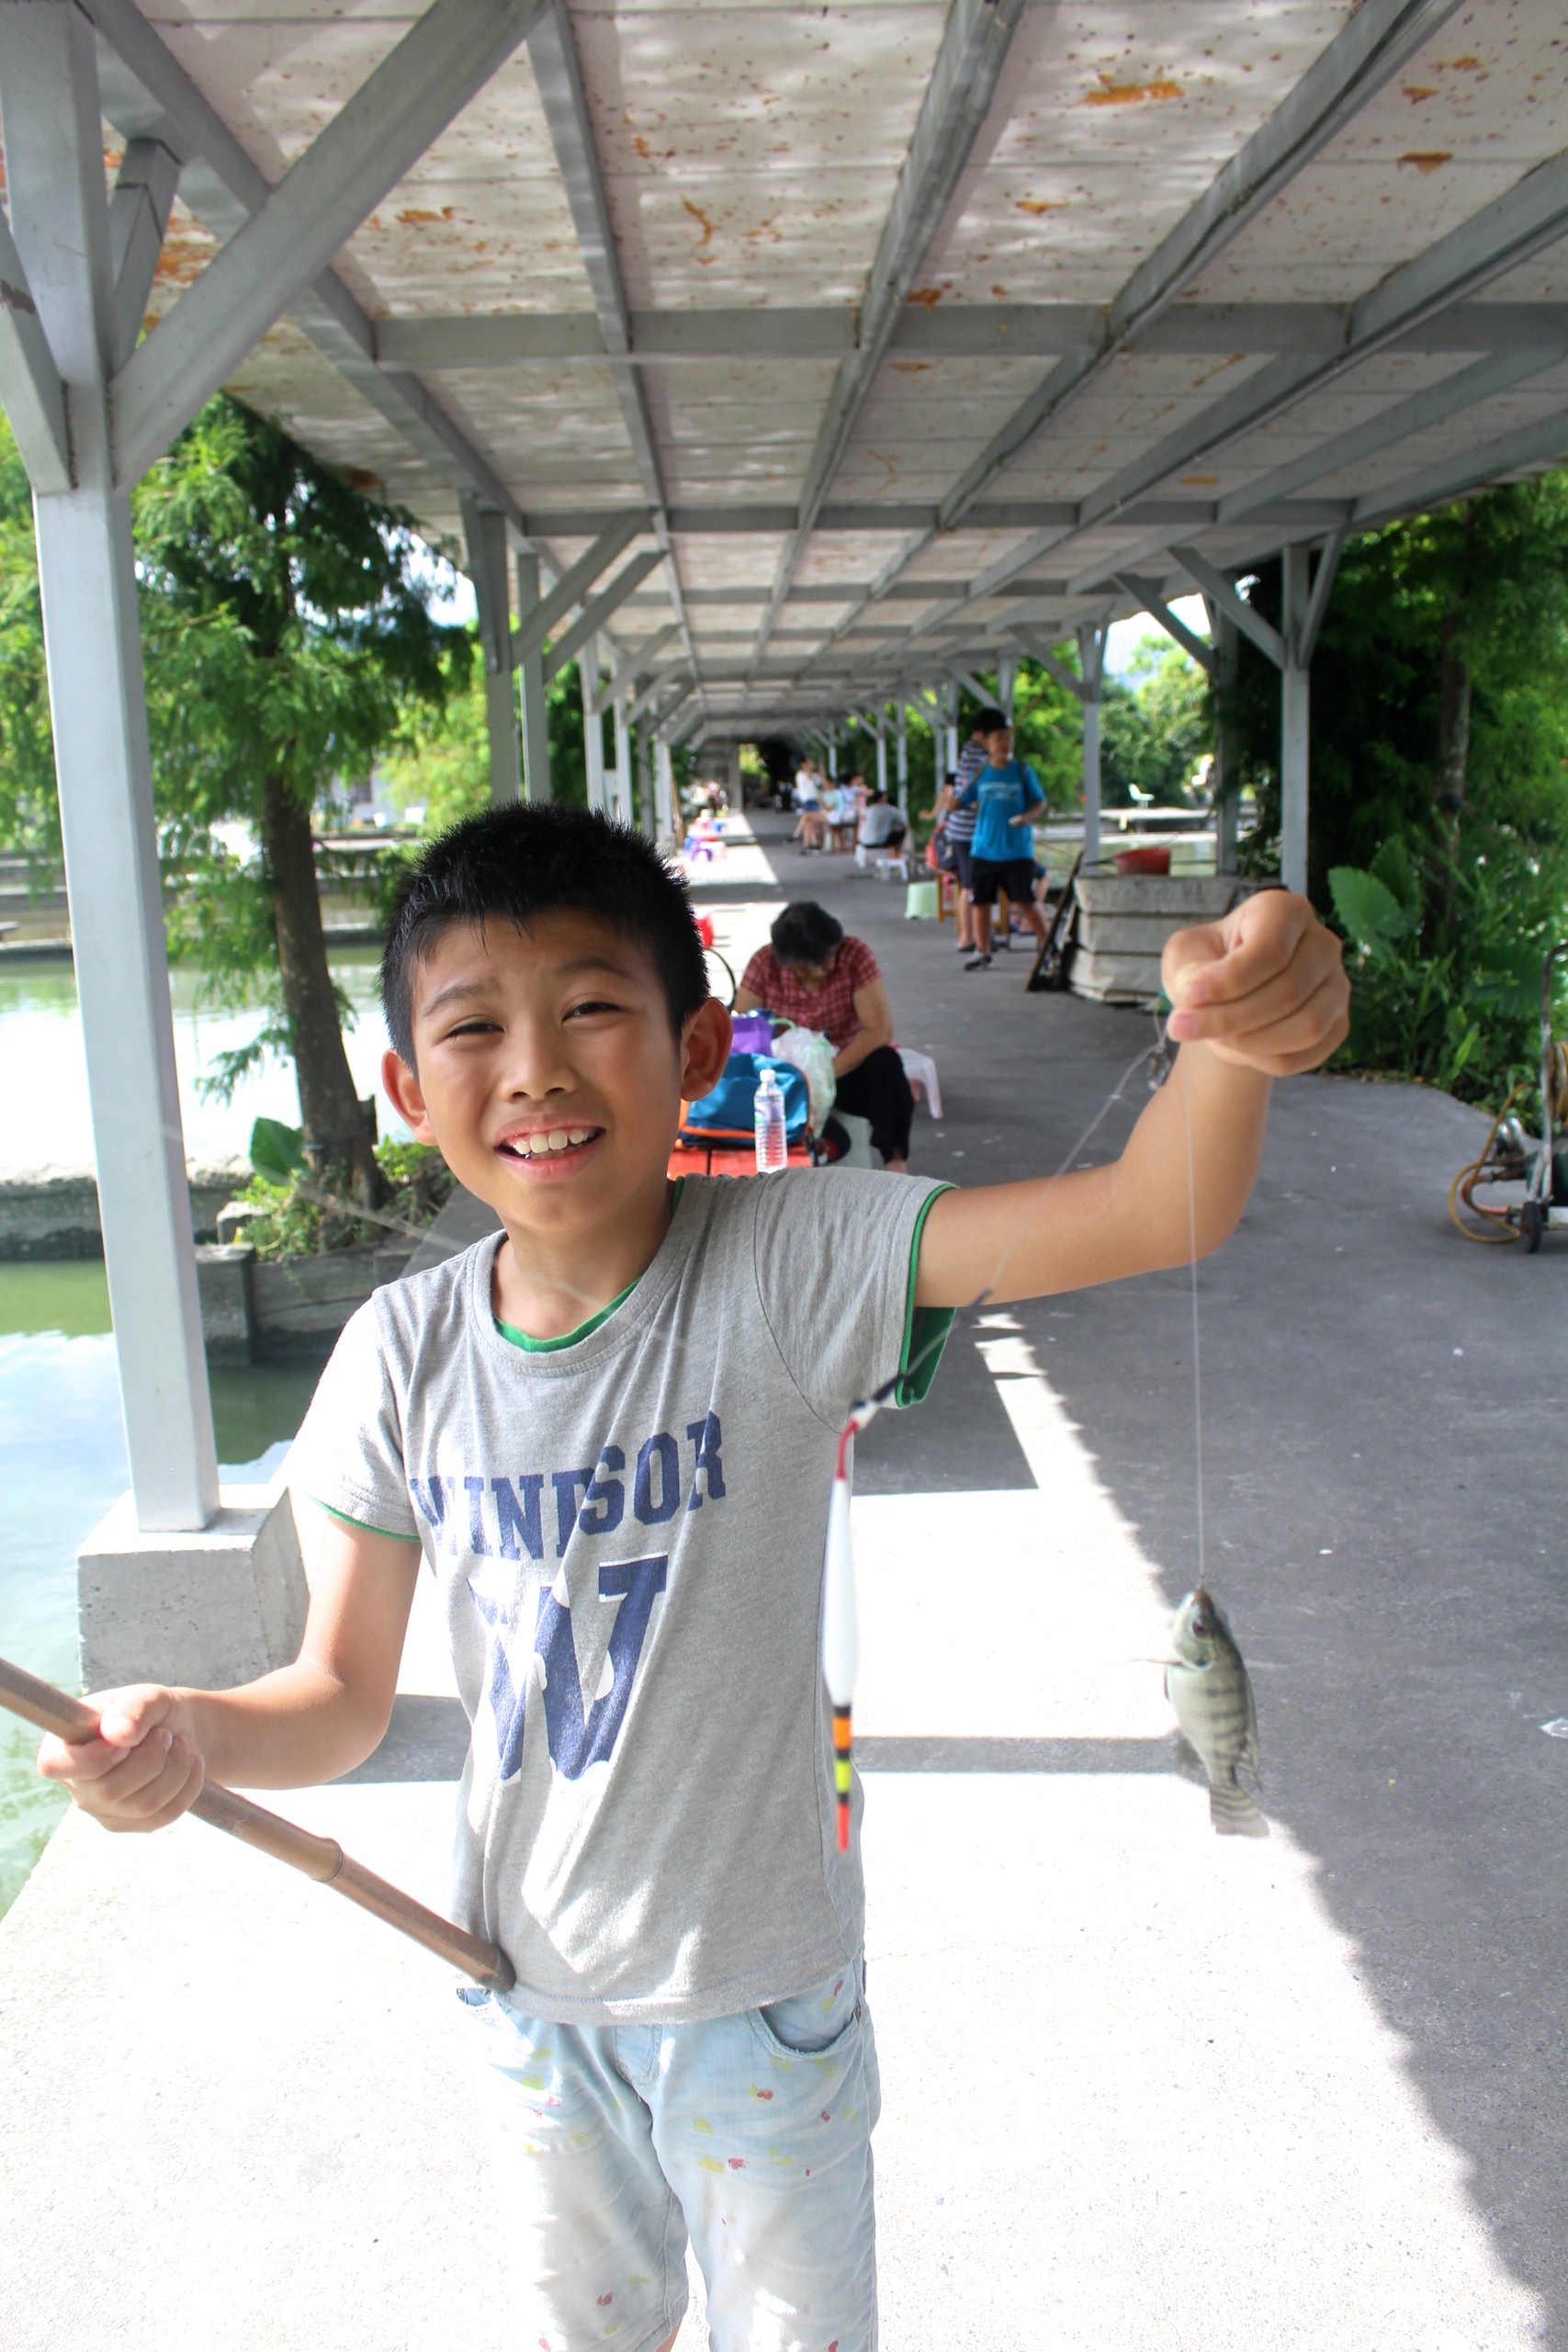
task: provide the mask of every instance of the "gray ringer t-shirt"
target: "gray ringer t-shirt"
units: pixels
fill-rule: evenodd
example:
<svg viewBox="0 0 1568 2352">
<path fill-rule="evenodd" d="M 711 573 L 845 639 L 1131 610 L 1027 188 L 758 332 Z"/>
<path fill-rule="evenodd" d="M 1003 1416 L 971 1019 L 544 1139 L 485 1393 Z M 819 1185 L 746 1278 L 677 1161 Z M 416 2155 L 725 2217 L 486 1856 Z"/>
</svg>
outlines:
<svg viewBox="0 0 1568 2352">
<path fill-rule="evenodd" d="M 926 1211 L 941 1186 L 885 1173 L 830 1170 L 739 1181 L 687 1177 L 661 1248 L 632 1292 L 575 1345 L 525 1351 L 496 1328 L 491 1301 L 494 1238 L 431 1271 L 379 1290 L 346 1326 L 296 1444 L 292 1477 L 337 1514 L 420 1542 L 440 1590 L 461 1698 L 472 1726 L 456 1839 L 455 1917 L 507 1951 L 528 2009 L 560 2020 L 671 2021 L 731 2014 L 808 1989 L 858 1950 L 863 1920 L 858 1850 L 837 1852 L 829 1719 L 819 1668 L 819 1607 L 826 1519 L 837 1437 L 850 1404 L 913 1362 L 933 1329 L 912 1306 L 914 1260 Z M 935 1372 L 935 1347 L 906 1385 L 912 1402 Z"/>
</svg>

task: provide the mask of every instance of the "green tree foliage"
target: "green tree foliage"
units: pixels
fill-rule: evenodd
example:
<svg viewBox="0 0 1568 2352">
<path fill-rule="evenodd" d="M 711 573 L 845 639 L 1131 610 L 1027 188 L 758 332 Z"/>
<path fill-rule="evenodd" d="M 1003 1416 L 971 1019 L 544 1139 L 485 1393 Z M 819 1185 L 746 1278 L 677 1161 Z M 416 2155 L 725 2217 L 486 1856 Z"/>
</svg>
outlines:
<svg viewBox="0 0 1568 2352">
<path fill-rule="evenodd" d="M 241 993 L 259 970 L 267 977 L 274 1017 L 255 1050 L 285 1046 L 295 1061 L 304 1133 L 318 1159 L 374 1205 L 384 1189 L 342 1044 L 343 1006 L 329 974 L 316 884 L 311 811 L 334 778 L 363 775 L 414 701 L 439 707 L 469 663 L 468 633 L 438 626 L 429 612 L 431 588 L 414 573 L 415 543 L 408 518 L 367 498 L 268 422 L 222 397 L 209 404 L 136 490 L 133 516 L 141 569 L 148 703 L 165 862 L 181 880 L 172 923 L 174 948 L 197 959 L 215 990 Z M 244 868 L 220 846 L 213 827 L 239 818 L 254 827 L 261 856 Z"/>
<path fill-rule="evenodd" d="M 423 828 L 433 834 L 485 807 L 490 797 L 490 783 L 483 675 L 476 635 L 469 677 L 442 706 L 419 700 L 408 707 L 391 749 L 378 761 L 377 773 L 394 806 L 402 811 L 422 808 Z"/>
<path fill-rule="evenodd" d="M 1034 768 L 1052 815 L 1072 813 L 1081 806 L 1082 775 L 1082 708 L 1076 696 L 1039 665 L 1028 661 L 1021 665 L 1014 687 L 1015 754 Z M 1077 657 L 1064 651 L 1062 666 L 1077 670 Z"/>
<path fill-rule="evenodd" d="M 1175 808 L 1189 800 L 1190 784 L 1202 756 L 1213 748 L 1213 722 L 1207 678 L 1200 665 L 1167 637 L 1145 636 L 1125 676 L 1105 678 L 1102 692 L 1101 742 L 1101 794 L 1104 806 L 1128 806 L 1140 799 Z"/>
<path fill-rule="evenodd" d="M 60 857 L 60 836 L 29 484 L 7 424 L 0 415 L 0 844 L 29 857 L 43 886 L 51 883 Z"/>
<path fill-rule="evenodd" d="M 435 625 L 407 518 L 370 500 L 239 403 L 221 398 L 210 403 L 139 486 L 133 502 L 150 733 L 173 953 L 197 961 L 218 1001 L 248 1000 L 259 976 L 272 1015 L 253 1046 L 225 1073 L 231 1083 L 246 1061 L 280 1050 L 294 1057 L 306 1133 L 314 1150 L 371 1198 L 382 1187 L 342 1045 L 343 1004 L 328 973 L 315 882 L 310 811 L 335 779 L 362 776 L 418 707 L 438 709 L 469 668 L 468 633 Z M 51 873 L 61 847 L 29 495 L 12 437 L 0 420 L 0 840 Z M 261 854 L 246 862 L 224 846 L 216 829 L 237 820 L 253 829 Z"/>
<path fill-rule="evenodd" d="M 1309 885 L 1316 903 L 1334 910 L 1353 947 L 1353 1029 L 1342 1059 L 1348 1066 L 1393 1069 L 1492 1104 L 1533 1067 L 1541 956 L 1568 922 L 1568 475 L 1555 474 L 1501 489 L 1369 536 L 1347 548 L 1313 664 Z M 1279 679 L 1269 664 L 1243 640 L 1233 711 L 1246 778 L 1258 793 L 1259 819 L 1250 854 L 1259 867 L 1277 861 Z M 1359 919 L 1367 894 L 1344 873 L 1376 876 L 1409 918 L 1396 934 L 1373 940 Z M 1275 562 L 1250 585 L 1250 601 L 1277 624 L 1280 578 Z"/>
<path fill-rule="evenodd" d="M 394 804 L 402 808 L 424 806 L 424 831 L 433 833 L 489 804 L 490 786 L 483 679 L 476 638 L 473 670 L 466 686 L 440 708 L 421 701 L 411 709 L 391 752 L 377 764 Z M 585 807 L 587 803 L 585 733 L 579 666 L 574 661 L 551 678 L 546 692 L 553 802 Z M 682 747 L 673 752 L 672 763 L 678 787 L 689 778 L 692 756 Z M 607 766 L 614 763 L 614 737 L 608 718 L 602 718 Z M 640 775 L 640 730 L 633 729 L 634 771 Z"/>
</svg>

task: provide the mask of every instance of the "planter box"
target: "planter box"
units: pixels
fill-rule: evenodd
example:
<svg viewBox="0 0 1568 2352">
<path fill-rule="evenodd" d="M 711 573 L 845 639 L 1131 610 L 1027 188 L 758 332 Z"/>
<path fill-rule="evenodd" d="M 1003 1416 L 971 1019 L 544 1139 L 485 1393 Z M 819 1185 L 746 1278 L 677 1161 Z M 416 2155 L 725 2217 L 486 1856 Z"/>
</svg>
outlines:
<svg viewBox="0 0 1568 2352">
<path fill-rule="evenodd" d="M 255 1262 L 251 1272 L 255 1338 L 261 1350 L 285 1348 L 291 1343 L 335 1338 L 354 1312 L 368 1298 L 377 1284 L 376 1250 L 367 1248 L 327 1252 L 311 1258 Z"/>
<path fill-rule="evenodd" d="M 303 1259 L 262 1261 L 250 1243 L 240 1242 L 197 1248 L 204 1339 L 209 1362 L 216 1364 L 245 1363 L 262 1356 L 287 1354 L 292 1350 L 317 1351 L 321 1341 L 334 1340 L 351 1316 L 381 1285 L 400 1276 L 411 1255 L 408 1244 L 327 1252 Z"/>
<path fill-rule="evenodd" d="M 1103 875 L 1079 877 L 1075 887 L 1078 903 L 1078 945 L 1071 965 L 1070 984 L 1074 993 L 1100 1001 L 1152 1007 L 1160 993 L 1160 958 L 1165 943 L 1177 930 L 1218 919 L 1251 887 L 1235 876 L 1180 876 Z"/>
</svg>

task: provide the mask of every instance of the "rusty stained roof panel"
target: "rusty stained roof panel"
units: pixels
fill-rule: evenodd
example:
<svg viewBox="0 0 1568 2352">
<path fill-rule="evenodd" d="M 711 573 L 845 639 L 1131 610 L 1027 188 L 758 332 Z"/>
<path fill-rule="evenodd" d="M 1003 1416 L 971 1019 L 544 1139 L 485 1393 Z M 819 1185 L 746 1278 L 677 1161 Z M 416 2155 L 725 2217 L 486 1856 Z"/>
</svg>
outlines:
<svg viewBox="0 0 1568 2352">
<path fill-rule="evenodd" d="M 807 9 L 750 0 L 575 0 L 570 11 L 626 298 L 634 310 L 854 309 L 863 300 L 947 19 L 946 0 L 843 0 Z M 930 308 L 1055 301 L 1107 305 L 1351 18 L 1353 0 L 1283 0 L 1219 8 L 1205 0 L 1032 0 L 1024 11 L 984 127 L 913 278 L 913 299 Z M 1568 40 L 1558 0 L 1472 0 L 1178 299 L 1187 301 L 1349 303 L 1568 144 Z M 348 243 L 335 266 L 372 317 L 592 311 L 592 294 L 526 49 L 515 53 Z M 683 585 L 733 603 L 692 608 L 692 628 L 728 665 L 776 576 L 784 541 L 771 518 L 798 499 L 840 369 L 832 359 L 650 361 L 639 370 L 667 498 L 676 508 L 768 508 L 769 529 L 677 535 Z M 264 172 L 279 177 L 421 12 L 413 0 L 145 0 L 144 12 Z M 1132 349 L 1030 441 L 985 491 L 986 522 L 940 537 L 909 565 L 909 582 L 973 580 L 1024 543 L 996 516 L 1012 502 L 1081 501 L 1179 427 L 1198 437 L 1211 404 L 1268 363 L 1262 353 L 1166 354 Z M 525 512 L 581 515 L 643 502 L 615 381 L 604 363 L 530 364 L 428 372 L 424 385 L 485 455 Z M 828 495 L 831 505 L 932 509 L 1056 364 L 1049 358 L 960 358 L 895 352 L 882 363 Z M 284 420 L 326 458 L 376 480 L 449 545 L 457 527 L 457 480 L 417 450 L 285 321 L 236 372 L 232 389 Z M 1171 470 L 1157 495 L 1210 503 L 1470 364 L 1462 355 L 1384 352 L 1241 441 Z M 850 610 L 820 591 L 863 591 L 909 537 L 907 511 L 886 530 L 817 530 L 804 549 L 773 660 L 804 658 Z M 1554 369 L 1313 485 L 1308 496 L 1369 492 L 1562 405 L 1562 372 Z M 1088 530 L 1030 569 L 1061 576 L 1128 554 L 1158 571 L 1146 528 Z M 1568 300 L 1568 245 L 1553 247 L 1484 289 L 1492 300 Z M 164 310 L 213 249 L 199 222 L 178 209 L 152 311 Z M 656 572 L 613 624 L 624 642 L 642 637 L 671 611 Z M 895 635 L 926 609 L 910 598 L 872 606 L 846 642 Z M 1247 554 L 1259 534 L 1243 525 L 1199 536 L 1211 553 Z M 964 618 L 977 644 L 1017 606 L 994 598 Z M 558 565 L 586 544 L 575 531 L 547 545 Z"/>
</svg>

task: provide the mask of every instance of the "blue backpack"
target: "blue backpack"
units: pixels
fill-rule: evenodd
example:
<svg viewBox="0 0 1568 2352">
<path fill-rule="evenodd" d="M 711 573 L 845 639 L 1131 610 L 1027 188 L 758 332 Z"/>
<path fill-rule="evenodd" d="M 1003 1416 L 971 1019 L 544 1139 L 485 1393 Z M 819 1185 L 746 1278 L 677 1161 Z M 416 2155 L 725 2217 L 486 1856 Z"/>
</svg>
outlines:
<svg viewBox="0 0 1568 2352">
<path fill-rule="evenodd" d="M 784 1098 L 786 1135 L 792 1142 L 803 1136 L 808 1122 L 809 1096 L 805 1074 L 792 1063 L 774 1057 L 732 1051 L 719 1082 L 707 1096 L 690 1104 L 682 1131 L 689 1133 L 709 1130 L 753 1131 L 755 1091 L 763 1069 L 773 1069 Z"/>
</svg>

